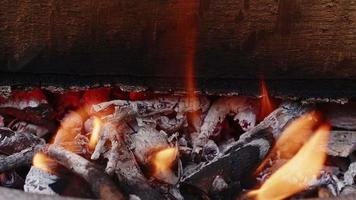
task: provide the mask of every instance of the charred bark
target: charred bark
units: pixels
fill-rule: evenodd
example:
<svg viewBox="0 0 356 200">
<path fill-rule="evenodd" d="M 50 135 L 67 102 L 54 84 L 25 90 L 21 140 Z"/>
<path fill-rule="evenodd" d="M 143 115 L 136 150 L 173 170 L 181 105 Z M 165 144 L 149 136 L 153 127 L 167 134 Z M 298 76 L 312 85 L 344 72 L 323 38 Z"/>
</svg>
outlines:
<svg viewBox="0 0 356 200">
<path fill-rule="evenodd" d="M 54 145 L 50 145 L 45 151 L 48 155 L 56 161 L 64 166 L 87 181 L 90 185 L 93 192 L 96 196 L 102 199 L 120 199 L 120 200 L 124 199 L 124 196 L 112 181 L 109 176 L 108 176 L 100 169 L 92 163 L 88 161 L 84 158 L 78 155 L 66 150 L 59 146 Z"/>
</svg>

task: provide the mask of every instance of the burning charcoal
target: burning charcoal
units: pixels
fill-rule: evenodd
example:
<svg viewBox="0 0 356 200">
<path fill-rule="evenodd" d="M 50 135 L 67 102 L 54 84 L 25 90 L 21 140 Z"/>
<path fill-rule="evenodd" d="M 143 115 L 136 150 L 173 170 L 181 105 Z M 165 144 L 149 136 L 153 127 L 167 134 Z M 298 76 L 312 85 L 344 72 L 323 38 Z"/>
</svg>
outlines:
<svg viewBox="0 0 356 200">
<path fill-rule="evenodd" d="M 216 176 L 212 184 L 211 188 L 211 192 L 216 193 L 217 193 L 221 192 L 225 190 L 229 187 L 227 183 L 225 181 L 221 176 Z"/>
<path fill-rule="evenodd" d="M 128 134 L 127 134 L 130 130 L 125 124 L 121 124 L 115 127 L 113 124 L 106 122 L 102 127 L 100 136 L 94 152 L 92 155 L 92 159 L 95 160 L 99 158 L 103 154 L 108 160 L 106 171 L 109 174 L 116 174 L 120 183 L 120 185 L 125 192 L 136 195 L 142 199 L 147 199 L 158 200 L 163 198 L 160 194 L 151 187 L 147 180 L 142 173 L 140 168 L 137 163 L 135 157 L 128 147 L 125 141 L 129 141 Z M 107 147 L 108 143 L 111 146 Z"/>
<path fill-rule="evenodd" d="M 154 127 L 147 125 L 149 126 L 141 127 L 138 131 L 138 132 L 131 135 L 130 137 L 131 139 L 133 152 L 140 163 L 147 164 L 148 160 L 147 159 L 154 150 L 161 149 L 169 146 L 168 143 L 168 139 L 167 134 L 163 131 L 157 131 Z"/>
<path fill-rule="evenodd" d="M 11 130 L 7 128 L 0 128 L 0 152 L 7 155 L 10 155 L 14 153 L 19 152 L 27 148 L 35 146 L 39 144 L 44 144 L 45 142 L 44 140 L 30 133 L 22 133 L 14 132 Z"/>
<path fill-rule="evenodd" d="M 251 107 L 250 108 L 246 108 L 246 110 L 240 111 L 235 115 L 234 119 L 236 122 L 237 120 L 242 130 L 247 131 L 254 127 L 256 123 L 256 110 Z"/>
<path fill-rule="evenodd" d="M 12 171 L 8 171 L 3 173 L 0 173 L 0 186 L 12 188 L 17 188 L 19 189 L 23 187 L 24 183 L 24 182 L 23 178 L 18 175 L 13 169 Z M 3 158 L 6 156 L 0 155 L 1 158 Z"/>
<path fill-rule="evenodd" d="M 342 191 L 341 190 L 341 195 L 343 195 L 356 194 L 356 185 L 350 185 L 352 186 L 348 186 L 344 187 Z"/>
<path fill-rule="evenodd" d="M 207 193 L 210 189 L 213 182 L 216 176 L 220 176 L 227 182 L 233 182 L 240 181 L 242 177 L 244 177 L 253 172 L 254 170 L 266 155 L 271 146 L 271 142 L 262 138 L 251 141 L 251 142 L 232 150 L 224 155 L 220 156 L 219 157 L 196 168 L 192 173 L 186 174 L 183 176 L 182 181 L 185 184 L 192 185 Z"/>
<path fill-rule="evenodd" d="M 166 116 L 161 116 L 158 121 L 157 124 L 158 128 L 166 132 L 167 133 L 172 133 L 176 132 L 182 127 L 186 121 L 186 120 L 185 116 L 177 117 L 170 119 Z"/>
<path fill-rule="evenodd" d="M 1 173 L 0 176 L 0 186 L 5 187 L 11 188 L 22 189 L 23 185 L 24 185 L 24 181 L 22 177 L 18 175 L 15 171 L 8 171 L 10 172 Z"/>
<path fill-rule="evenodd" d="M 247 175 L 253 171 L 265 157 L 269 151 L 275 138 L 278 138 L 287 124 L 296 118 L 307 112 L 310 108 L 294 103 L 289 103 L 282 105 L 256 126 L 242 135 L 239 140 L 231 145 L 222 155 L 211 161 L 205 163 L 201 166 L 198 166 L 193 172 L 185 173 L 182 182 L 186 184 L 190 184 L 195 186 L 206 192 L 208 191 L 216 175 L 222 176 L 227 181 L 233 180 L 240 181 L 240 178 Z"/>
<path fill-rule="evenodd" d="M 22 110 L 27 107 L 37 107 L 41 104 L 47 104 L 47 99 L 43 92 L 40 89 L 36 88 L 28 91 L 22 91 L 16 90 L 18 91 L 13 91 L 11 95 L 7 100 L 6 102 L 1 104 L 0 107 L 16 108 L 17 109 Z"/>
<path fill-rule="evenodd" d="M 348 169 L 344 174 L 344 180 L 346 185 L 351 185 L 355 184 L 356 170 L 356 162 L 352 162 L 354 163 L 351 163 Z"/>
<path fill-rule="evenodd" d="M 326 198 L 333 197 L 333 195 L 328 189 L 324 187 L 320 187 L 318 190 L 318 197 L 321 198 Z"/>
<path fill-rule="evenodd" d="M 347 157 L 355 150 L 356 146 L 356 132 L 352 131 L 331 131 L 328 147 L 328 154 L 332 156 Z"/>
<path fill-rule="evenodd" d="M 347 103 L 345 104 L 324 104 L 320 106 L 321 111 L 322 110 L 326 117 L 330 122 L 333 127 L 340 128 L 348 130 L 356 130 L 356 104 L 354 103 Z"/>
<path fill-rule="evenodd" d="M 27 165 L 30 165 L 34 156 L 37 152 L 41 151 L 44 145 L 42 144 L 37 145 L 23 150 L 20 152 L 18 152 L 4 158 L 0 158 L 0 173 L 3 172 L 8 171 L 15 168 Z"/>
<path fill-rule="evenodd" d="M 66 93 L 58 95 L 55 96 L 55 102 L 54 102 L 57 115 L 57 118 L 60 119 L 70 110 L 76 110 L 80 107 L 81 103 L 81 99 L 82 93 L 80 92 L 72 91 L 66 92 Z"/>
<path fill-rule="evenodd" d="M 3 127 L 5 125 L 4 121 L 4 117 L 0 115 L 0 127 Z"/>
<path fill-rule="evenodd" d="M 210 108 L 205 118 L 200 131 L 198 138 L 194 140 L 193 149 L 193 153 L 199 155 L 209 140 L 209 138 L 213 133 L 217 125 L 223 121 L 228 114 L 233 113 L 238 116 L 235 117 L 243 126 L 246 130 L 254 126 L 256 121 L 256 112 L 253 112 L 253 104 L 247 98 L 243 97 L 238 97 L 223 97 L 214 102 Z"/>
<path fill-rule="evenodd" d="M 211 161 L 212 160 L 220 153 L 219 148 L 215 142 L 213 140 L 209 140 L 205 146 L 205 148 L 203 150 L 202 155 L 207 161 Z"/>
</svg>

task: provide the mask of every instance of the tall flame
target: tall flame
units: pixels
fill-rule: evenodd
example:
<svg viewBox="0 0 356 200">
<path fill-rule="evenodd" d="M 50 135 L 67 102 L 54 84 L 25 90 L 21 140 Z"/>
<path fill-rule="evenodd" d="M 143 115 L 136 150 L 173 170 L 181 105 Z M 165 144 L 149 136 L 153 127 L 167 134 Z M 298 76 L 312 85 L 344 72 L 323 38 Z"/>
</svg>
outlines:
<svg viewBox="0 0 356 200">
<path fill-rule="evenodd" d="M 259 116 L 260 120 L 262 120 L 272 112 L 275 108 L 275 106 L 271 99 L 267 88 L 266 83 L 264 80 L 261 80 L 260 83 L 261 100 L 261 104 Z"/>
<path fill-rule="evenodd" d="M 326 157 L 326 150 L 328 142 L 328 137 L 330 129 L 329 125 L 321 125 L 306 143 L 299 150 L 292 159 L 280 168 L 264 183 L 260 189 L 251 192 L 247 195 L 255 197 L 258 200 L 284 199 L 307 188 L 312 181 L 319 176 L 324 164 Z M 294 132 L 294 135 L 298 135 L 298 132 Z M 294 143 L 289 140 L 289 144 Z"/>
<path fill-rule="evenodd" d="M 178 26 L 177 30 L 182 39 L 183 48 L 184 54 L 184 65 L 186 80 L 186 90 L 188 99 L 191 103 L 196 102 L 195 88 L 195 79 L 194 81 L 195 74 L 194 70 L 195 66 L 196 47 L 197 37 L 197 26 L 198 28 L 196 13 L 198 9 L 199 1 L 195 0 L 191 0 L 187 1 L 178 1 L 179 15 L 177 19 L 177 26 Z"/>
<path fill-rule="evenodd" d="M 100 131 L 102 126 L 102 122 L 101 121 L 98 117 L 94 117 L 93 123 L 93 127 L 92 132 L 90 138 L 89 144 L 88 145 L 90 149 L 95 149 L 95 147 L 99 138 Z"/>
</svg>

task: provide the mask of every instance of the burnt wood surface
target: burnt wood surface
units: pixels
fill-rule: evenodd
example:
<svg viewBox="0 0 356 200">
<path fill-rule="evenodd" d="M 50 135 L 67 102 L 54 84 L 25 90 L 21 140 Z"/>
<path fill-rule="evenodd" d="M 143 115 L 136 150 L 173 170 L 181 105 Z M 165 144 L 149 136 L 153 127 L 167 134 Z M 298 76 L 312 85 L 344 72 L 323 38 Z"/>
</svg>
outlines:
<svg viewBox="0 0 356 200">
<path fill-rule="evenodd" d="M 73 1 L 33 0 L 0 1 L 0 60 L 1 84 L 22 85 L 28 81 L 31 85 L 40 84 L 89 84 L 106 82 L 148 86 L 154 89 L 184 89 L 187 66 L 194 66 L 194 75 L 198 78 L 197 88 L 202 91 L 235 92 L 243 94 L 256 94 L 258 79 L 262 77 L 271 81 L 273 95 L 310 96 L 314 97 L 325 96 L 334 97 L 355 96 L 356 64 L 355 57 L 356 21 L 352 19 L 356 16 L 356 5 L 348 0 L 335 1 L 331 0 L 223 0 L 219 1 L 203 0 L 176 1 L 146 0 L 77 0 Z"/>
</svg>

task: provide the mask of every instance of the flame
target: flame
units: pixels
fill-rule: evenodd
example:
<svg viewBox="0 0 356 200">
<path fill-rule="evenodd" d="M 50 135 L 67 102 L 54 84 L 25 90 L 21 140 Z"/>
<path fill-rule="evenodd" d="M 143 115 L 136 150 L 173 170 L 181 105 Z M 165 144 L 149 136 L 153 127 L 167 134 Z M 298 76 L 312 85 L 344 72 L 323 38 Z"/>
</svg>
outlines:
<svg viewBox="0 0 356 200">
<path fill-rule="evenodd" d="M 261 104 L 259 116 L 260 116 L 260 120 L 262 120 L 272 112 L 275 108 L 275 106 L 271 99 L 267 88 L 266 83 L 264 80 L 261 80 L 260 83 L 261 100 Z"/>
<path fill-rule="evenodd" d="M 86 115 L 84 111 L 85 110 L 79 110 L 75 112 L 71 112 L 65 116 L 61 122 L 60 128 L 58 130 L 54 138 L 52 143 L 59 145 L 60 145 L 66 149 L 73 152 L 79 152 L 81 151 L 81 147 L 76 144 L 75 143 L 75 138 L 79 133 L 80 135 L 83 125 L 83 119 L 85 119 Z"/>
<path fill-rule="evenodd" d="M 92 132 L 90 138 L 89 144 L 88 145 L 90 149 L 95 149 L 95 147 L 99 138 L 100 131 L 102 126 L 102 122 L 101 121 L 98 117 L 94 117 L 93 123 L 93 127 Z"/>
<path fill-rule="evenodd" d="M 186 89 L 188 101 L 195 107 L 194 101 L 195 103 L 197 99 L 195 92 L 196 88 L 194 79 L 195 75 L 194 71 L 195 65 L 196 46 L 197 38 L 197 30 L 198 24 L 196 16 L 194 13 L 196 13 L 198 9 L 199 3 L 197 0 L 191 0 L 189 1 L 179 1 L 177 6 L 180 9 L 178 18 L 177 19 L 178 33 L 181 37 L 183 41 L 179 41 L 183 43 L 183 50 L 185 54 L 183 63 L 184 65 L 186 80 L 185 79 L 186 85 Z"/>
<path fill-rule="evenodd" d="M 263 169 L 269 162 L 268 162 L 273 155 L 278 154 L 280 158 L 289 159 L 293 157 L 303 145 L 311 136 L 319 124 L 321 116 L 318 112 L 311 112 L 306 114 L 305 114 L 292 122 L 290 125 L 288 125 L 281 135 L 278 140 L 269 154 L 256 171 L 258 173 L 262 171 Z"/>
<path fill-rule="evenodd" d="M 167 176 L 171 174 L 172 173 L 171 168 L 176 159 L 178 152 L 176 148 L 172 147 L 173 148 L 167 148 L 159 151 L 154 154 L 152 158 L 152 163 L 154 167 L 154 176 L 159 178 Z"/>
<path fill-rule="evenodd" d="M 326 150 L 328 142 L 328 137 L 330 129 L 329 125 L 321 125 L 306 143 L 299 150 L 292 159 L 280 168 L 264 183 L 260 189 L 248 193 L 249 196 L 255 197 L 255 199 L 260 200 L 283 199 L 288 197 L 303 190 L 318 176 L 319 176 L 326 159 Z M 293 132 L 295 136 L 299 133 Z M 288 136 L 289 139 L 295 139 Z M 292 151 L 295 151 L 294 146 Z M 302 123 L 300 121 L 296 124 Z M 292 131 L 288 132 L 292 134 Z M 289 142 L 291 145 L 293 142 Z"/>
<path fill-rule="evenodd" d="M 40 152 L 35 154 L 32 161 L 32 165 L 37 168 L 47 172 L 53 172 L 51 165 L 55 165 L 53 160 L 52 160 L 49 158 L 43 153 Z"/>
</svg>

